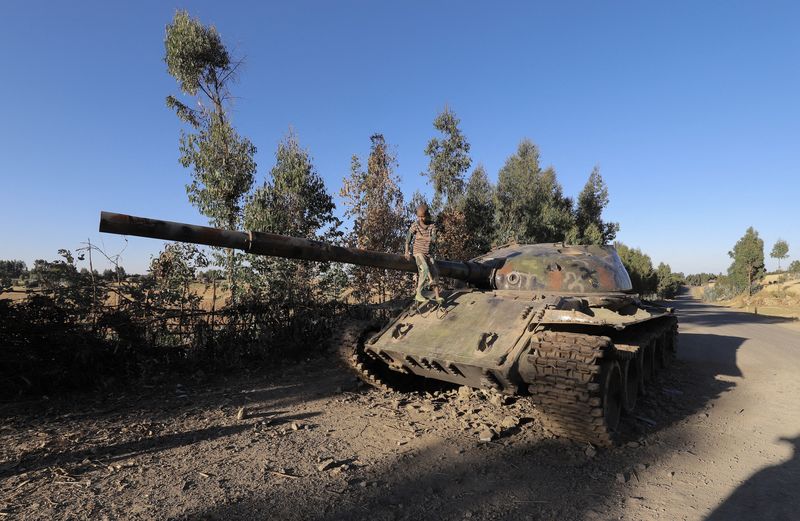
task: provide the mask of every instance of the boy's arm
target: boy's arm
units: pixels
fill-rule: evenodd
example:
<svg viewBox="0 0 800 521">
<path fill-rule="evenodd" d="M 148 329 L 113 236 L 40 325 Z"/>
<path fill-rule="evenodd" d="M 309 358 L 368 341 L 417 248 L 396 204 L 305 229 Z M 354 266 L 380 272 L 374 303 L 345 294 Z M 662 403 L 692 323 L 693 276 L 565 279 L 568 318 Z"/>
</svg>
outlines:
<svg viewBox="0 0 800 521">
<path fill-rule="evenodd" d="M 413 224 L 408 230 L 405 241 L 404 252 L 404 254 L 407 258 L 409 255 L 409 249 L 413 235 L 412 231 L 413 227 Z"/>
</svg>

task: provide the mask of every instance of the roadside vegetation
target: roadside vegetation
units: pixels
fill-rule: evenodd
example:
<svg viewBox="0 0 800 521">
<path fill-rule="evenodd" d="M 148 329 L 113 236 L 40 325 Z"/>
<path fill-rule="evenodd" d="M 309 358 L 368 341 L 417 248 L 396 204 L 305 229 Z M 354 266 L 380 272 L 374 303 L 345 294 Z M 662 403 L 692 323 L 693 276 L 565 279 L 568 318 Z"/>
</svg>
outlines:
<svg viewBox="0 0 800 521">
<path fill-rule="evenodd" d="M 694 295 L 706 301 L 720 303 L 757 313 L 796 318 L 800 317 L 800 261 L 796 260 L 791 261 L 786 269 L 780 269 L 780 262 L 790 257 L 788 242 L 782 239 L 776 240 L 769 255 L 779 261 L 778 270 L 768 273 L 765 268 L 764 243 L 756 229 L 749 227 L 728 254 L 732 261 L 726 273 L 715 274 L 709 273 L 690 274 L 684 278 Z"/>
</svg>

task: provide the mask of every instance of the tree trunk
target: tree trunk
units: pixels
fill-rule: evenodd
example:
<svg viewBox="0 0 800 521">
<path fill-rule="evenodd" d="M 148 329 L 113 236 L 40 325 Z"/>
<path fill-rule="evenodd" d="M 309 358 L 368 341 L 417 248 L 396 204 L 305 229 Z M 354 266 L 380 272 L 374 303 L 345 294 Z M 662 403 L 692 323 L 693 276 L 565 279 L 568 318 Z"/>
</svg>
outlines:
<svg viewBox="0 0 800 521">
<path fill-rule="evenodd" d="M 238 289 L 236 285 L 235 274 L 235 264 L 234 266 L 235 258 L 235 251 L 231 248 L 227 248 L 227 279 L 231 296 L 231 303 L 235 304 L 237 300 Z"/>
</svg>

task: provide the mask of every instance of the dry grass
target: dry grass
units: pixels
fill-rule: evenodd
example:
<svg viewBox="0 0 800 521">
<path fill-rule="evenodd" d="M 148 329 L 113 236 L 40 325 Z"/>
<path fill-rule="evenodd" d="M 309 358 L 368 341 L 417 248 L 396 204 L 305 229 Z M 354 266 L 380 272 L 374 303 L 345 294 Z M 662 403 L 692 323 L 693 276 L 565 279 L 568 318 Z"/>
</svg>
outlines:
<svg viewBox="0 0 800 521">
<path fill-rule="evenodd" d="M 761 290 L 752 296 L 743 295 L 727 301 L 720 302 L 719 304 L 768 316 L 800 318 L 800 278 L 795 278 L 781 282 L 780 280 L 786 277 L 786 274 L 769 274 L 763 280 L 763 286 Z"/>
</svg>

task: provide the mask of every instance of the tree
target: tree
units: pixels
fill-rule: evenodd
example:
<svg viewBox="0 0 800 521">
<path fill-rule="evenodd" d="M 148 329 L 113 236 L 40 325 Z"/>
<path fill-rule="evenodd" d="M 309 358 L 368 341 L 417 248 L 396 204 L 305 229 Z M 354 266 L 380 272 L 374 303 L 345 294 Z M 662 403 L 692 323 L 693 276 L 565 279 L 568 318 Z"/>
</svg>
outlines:
<svg viewBox="0 0 800 521">
<path fill-rule="evenodd" d="M 578 198 L 575 213 L 575 223 L 567 237 L 567 241 L 576 244 L 594 244 L 601 245 L 606 244 L 614 239 L 619 229 L 619 223 L 607 223 L 602 220 L 602 213 L 609 201 L 607 187 L 599 171 L 599 167 L 595 166 Z"/>
<path fill-rule="evenodd" d="M 657 282 L 657 290 L 656 292 L 660 298 L 669 299 L 673 298 L 679 291 L 683 277 L 679 274 L 673 273 L 670 266 L 662 262 L 658 266 L 656 270 Z"/>
<path fill-rule="evenodd" d="M 349 243 L 355 247 L 384 252 L 402 252 L 408 222 L 405 217 L 405 210 L 402 193 L 398 187 L 399 181 L 394 172 L 397 163 L 382 134 L 375 134 L 371 136 L 371 148 L 365 171 L 357 155 L 352 156 L 350 175 L 344 180 L 340 195 L 345 201 L 346 210 L 345 214 L 353 219 L 353 227 L 349 237 Z M 382 303 L 407 289 L 409 280 L 403 273 L 372 268 L 355 267 L 351 270 L 355 296 L 364 300 L 377 297 Z"/>
<path fill-rule="evenodd" d="M 232 126 L 229 111 L 230 94 L 229 87 L 241 62 L 232 60 L 215 27 L 203 25 L 199 20 L 191 18 L 186 11 L 177 11 L 172 22 L 166 29 L 164 58 L 168 71 L 177 81 L 182 92 L 193 98 L 197 108 L 192 108 L 171 95 L 166 98 L 167 106 L 175 111 L 178 117 L 191 128 L 190 132 L 182 131 L 180 141 L 180 163 L 187 168 L 192 167 L 192 181 L 186 188 L 189 200 L 213 225 L 233 229 L 239 229 L 245 195 L 251 190 L 256 170 L 255 154 L 257 149 L 248 139 L 240 136 Z M 232 299 L 236 299 L 236 283 L 235 278 L 237 255 L 229 248 L 225 262 Z"/>
<path fill-rule="evenodd" d="M 291 131 L 278 146 L 275 156 L 277 161 L 270 172 L 269 179 L 248 198 L 244 212 L 244 222 L 247 229 L 331 242 L 337 240 L 339 221 L 333 214 L 335 207 L 332 197 L 327 191 L 323 180 L 316 170 L 308 152 L 301 147 L 295 134 Z M 311 302 L 314 285 L 311 281 L 327 270 L 329 263 L 315 263 L 260 256 L 249 256 L 249 263 L 259 284 L 250 284 L 251 290 L 263 297 L 261 290 L 296 304 Z"/>
<path fill-rule="evenodd" d="M 519 145 L 516 153 L 508 158 L 499 173 L 496 200 L 496 209 L 498 233 L 498 242 L 518 241 L 527 243 L 564 241 L 568 232 L 574 224 L 571 199 L 563 195 L 562 188 L 557 180 L 555 170 L 551 167 L 544 169 L 540 168 L 538 147 L 528 139 L 524 139 Z"/>
<path fill-rule="evenodd" d="M 9 288 L 13 286 L 14 281 L 18 279 L 27 273 L 27 267 L 24 261 L 18 260 L 0 260 L 0 291 L 4 288 Z"/>
<path fill-rule="evenodd" d="M 794 260 L 789 264 L 788 271 L 792 272 L 793 273 L 800 273 L 800 260 Z"/>
<path fill-rule="evenodd" d="M 434 200 L 433 207 L 438 210 L 446 203 L 453 203 L 462 196 L 464 189 L 464 176 L 471 165 L 471 159 L 469 155 L 470 145 L 459 128 L 460 120 L 450 108 L 446 106 L 442 112 L 437 115 L 433 122 L 434 128 L 442 134 L 441 138 L 434 137 L 428 143 L 424 153 L 430 157 L 428 170 L 422 174 L 428 177 L 434 188 Z"/>
<path fill-rule="evenodd" d="M 775 243 L 771 251 L 770 256 L 774 258 L 778 259 L 778 269 L 780 272 L 780 261 L 788 257 L 789 246 L 787 242 L 782 239 L 778 239 Z"/>
<path fill-rule="evenodd" d="M 301 147 L 295 134 L 291 130 L 278 146 L 275 156 L 276 162 L 269 175 L 269 179 L 248 198 L 244 213 L 246 226 L 252 230 L 263 231 L 319 240 L 336 232 L 338 221 L 333 214 L 335 207 L 332 197 L 327 191 L 323 180 L 316 170 L 308 152 Z M 323 232 L 324 227 L 330 228 Z"/>
<path fill-rule="evenodd" d="M 764 273 L 764 261 L 763 240 L 759 237 L 758 233 L 753 227 L 749 227 L 742 238 L 739 239 L 728 255 L 734 260 L 728 270 L 729 277 L 738 288 L 746 288 L 748 295 L 752 295 L 752 291 L 755 281 L 762 277 Z"/>
<path fill-rule="evenodd" d="M 469 247 L 471 237 L 471 233 L 468 227 L 462 204 L 448 204 L 440 213 L 437 220 L 437 240 L 435 256 L 443 259 L 460 260 L 466 260 L 472 257 Z"/>
<path fill-rule="evenodd" d="M 621 260 L 631 279 L 633 289 L 638 293 L 644 295 L 650 295 L 658 292 L 658 274 L 654 271 L 650 257 L 637 248 L 631 248 L 617 241 L 614 245 Z"/>
<path fill-rule="evenodd" d="M 472 258 L 487 252 L 491 249 L 493 239 L 496 234 L 495 223 L 495 188 L 490 182 L 483 166 L 479 164 L 471 174 L 466 187 L 463 208 L 467 229 L 469 233 L 466 246 L 468 253 L 466 258 Z"/>
</svg>

